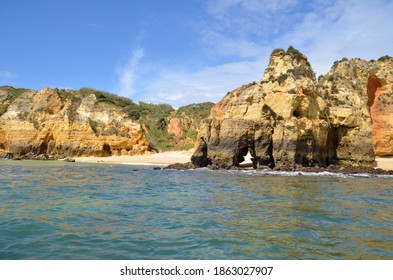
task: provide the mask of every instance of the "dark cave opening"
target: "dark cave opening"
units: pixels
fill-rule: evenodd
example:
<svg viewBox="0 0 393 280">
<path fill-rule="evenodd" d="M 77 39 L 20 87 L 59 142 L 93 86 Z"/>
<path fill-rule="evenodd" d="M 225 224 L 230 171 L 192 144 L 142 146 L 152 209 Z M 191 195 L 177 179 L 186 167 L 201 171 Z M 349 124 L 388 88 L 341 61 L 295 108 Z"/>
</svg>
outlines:
<svg viewBox="0 0 393 280">
<path fill-rule="evenodd" d="M 48 147 L 48 143 L 46 142 L 42 142 L 39 148 L 38 153 L 39 154 L 46 154 L 47 152 Z"/>
<path fill-rule="evenodd" d="M 102 148 L 103 152 L 103 156 L 111 156 L 112 152 L 111 151 L 110 145 L 109 145 L 105 143 Z"/>
<path fill-rule="evenodd" d="M 300 118 L 301 117 L 301 113 L 299 108 L 295 109 L 293 112 L 293 116 L 297 118 Z"/>
</svg>

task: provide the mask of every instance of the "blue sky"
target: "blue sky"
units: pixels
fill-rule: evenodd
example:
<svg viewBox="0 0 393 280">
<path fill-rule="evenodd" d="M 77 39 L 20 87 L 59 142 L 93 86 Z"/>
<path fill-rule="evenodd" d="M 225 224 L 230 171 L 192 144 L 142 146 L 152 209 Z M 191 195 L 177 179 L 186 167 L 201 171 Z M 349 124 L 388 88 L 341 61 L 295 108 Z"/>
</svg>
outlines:
<svg viewBox="0 0 393 280">
<path fill-rule="evenodd" d="M 393 0 L 302 1 L 298 0 L 167 0 L 69 0 L 65 1 L 47 0 L 0 0 L 0 85 L 38 89 L 46 87 L 70 88 L 91 87 L 129 97 L 137 102 L 168 103 L 175 107 L 195 102 L 212 101 L 217 103 L 227 92 L 247 83 L 260 80 L 267 65 L 271 51 L 277 47 L 285 48 L 292 45 L 307 55 L 316 74 L 325 74 L 334 62 L 344 57 L 360 57 L 366 59 L 376 59 L 384 55 L 393 55 Z"/>
</svg>

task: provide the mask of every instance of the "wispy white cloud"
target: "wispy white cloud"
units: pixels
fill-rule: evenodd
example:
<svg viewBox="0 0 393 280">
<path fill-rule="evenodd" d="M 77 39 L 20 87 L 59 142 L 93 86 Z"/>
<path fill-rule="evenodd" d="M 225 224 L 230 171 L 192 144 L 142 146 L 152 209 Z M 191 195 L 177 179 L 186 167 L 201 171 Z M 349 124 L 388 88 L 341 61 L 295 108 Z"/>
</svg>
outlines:
<svg viewBox="0 0 393 280">
<path fill-rule="evenodd" d="M 218 51 L 231 45 L 226 41 L 239 41 L 239 45 L 231 50 L 242 58 L 246 52 L 240 46 L 248 50 L 249 58 L 258 59 L 259 54 L 255 50 L 262 48 L 273 50 L 275 48 L 293 45 L 308 56 L 315 71 L 319 74 L 324 74 L 329 70 L 335 60 L 339 60 L 343 57 L 361 57 L 367 59 L 374 59 L 386 54 L 391 54 L 393 42 L 393 33 L 387 31 L 393 29 L 393 2 L 389 0 L 363 1 L 354 0 L 312 1 L 287 0 L 279 1 L 248 0 L 220 0 L 208 2 L 207 10 L 214 18 L 214 24 L 222 27 L 214 30 L 222 30 L 217 40 L 213 40 Z M 232 30 L 240 30 L 241 35 Z M 245 19 L 242 24 L 241 18 Z"/>
<path fill-rule="evenodd" d="M 299 0 L 284 0 L 280 1 L 262 0 L 212 0 L 207 2 L 206 7 L 207 14 L 211 17 L 205 22 L 206 28 L 210 29 L 234 40 L 242 39 L 254 44 L 261 45 L 271 40 L 272 37 L 277 36 L 285 32 L 290 32 L 293 27 L 293 25 L 300 16 L 299 12 L 300 6 Z M 223 45 L 218 40 L 219 46 Z M 202 33 L 202 40 L 205 38 Z M 208 37 L 206 41 L 210 41 Z"/>
<path fill-rule="evenodd" d="M 205 15 L 194 20 L 194 29 L 189 30 L 198 38 L 199 48 L 203 50 L 208 63 L 195 70 L 190 70 L 185 67 L 162 65 L 158 62 L 143 60 L 143 66 L 154 70 L 143 76 L 144 84 L 138 83 L 138 96 L 140 100 L 169 103 L 176 107 L 194 102 L 210 101 L 217 102 L 228 92 L 246 83 L 259 80 L 267 66 L 269 56 L 272 50 L 279 47 L 285 48 L 292 45 L 304 53 L 309 59 L 317 74 L 325 74 L 330 68 L 334 61 L 346 57 L 361 57 L 367 59 L 375 59 L 386 54 L 392 55 L 393 33 L 389 32 L 393 27 L 393 2 L 389 0 L 361 1 L 350 0 L 314 1 L 288 0 L 277 1 L 265 0 L 213 0 L 205 2 Z M 144 50 L 138 47 L 132 54 L 130 60 L 121 72 L 122 94 L 130 96 L 136 92 L 135 82 L 141 60 L 144 56 Z M 175 62 L 179 65 L 183 62 Z"/>
<path fill-rule="evenodd" d="M 225 93 L 234 89 L 245 83 L 257 81 L 261 78 L 263 59 L 255 61 L 246 61 L 224 64 L 216 66 L 204 68 L 194 72 L 188 71 L 164 71 L 160 72 L 157 77 L 145 90 L 145 92 L 151 93 L 143 97 L 145 101 L 156 103 L 168 103 L 177 107 L 188 104 L 209 101 L 218 102 L 225 94 Z"/>
<path fill-rule="evenodd" d="M 205 26 L 203 31 L 204 32 L 200 31 L 202 35 L 204 47 L 211 56 L 215 57 L 219 57 L 234 56 L 240 58 L 245 58 L 254 57 L 261 54 L 261 47 L 258 43 L 253 41 L 246 38 L 227 36 L 227 35 L 210 28 L 209 26 Z"/>
<path fill-rule="evenodd" d="M 0 78 L 6 80 L 12 79 L 16 78 L 16 74 L 10 71 L 6 70 L 0 70 Z"/>
<path fill-rule="evenodd" d="M 206 28 L 213 31 L 202 33 L 202 39 L 219 54 L 222 49 L 221 55 L 232 55 L 257 59 L 258 49 L 284 47 L 293 45 L 308 56 L 316 72 L 320 74 L 327 72 L 335 60 L 345 57 L 360 57 L 368 59 L 376 58 L 389 52 L 393 43 L 393 33 L 387 31 L 393 29 L 393 2 L 389 0 L 363 1 L 354 0 L 312 1 L 289 0 L 277 1 L 253 0 L 212 0 L 207 3 L 207 13 L 213 18 L 206 23 Z"/>
<path fill-rule="evenodd" d="M 391 47 L 393 44 L 393 33 L 387 31 L 393 29 L 393 1 L 377 0 L 375 1 L 335 1 L 328 5 L 320 6 L 309 12 L 304 14 L 303 20 L 299 22 L 293 32 L 284 34 L 276 40 L 276 43 L 282 45 L 294 45 L 308 56 L 315 71 L 319 74 L 325 74 L 330 68 L 334 61 L 346 57 L 350 58 L 355 57 L 360 57 L 366 59 L 376 59 L 380 56 L 387 54 L 391 54 Z"/>
<path fill-rule="evenodd" d="M 136 90 L 135 85 L 139 72 L 138 71 L 138 67 L 141 60 L 145 55 L 144 48 L 139 46 L 134 49 L 131 54 L 126 64 L 120 67 L 117 72 L 118 78 L 119 90 L 119 94 L 126 96 L 131 97 L 135 94 Z"/>
</svg>

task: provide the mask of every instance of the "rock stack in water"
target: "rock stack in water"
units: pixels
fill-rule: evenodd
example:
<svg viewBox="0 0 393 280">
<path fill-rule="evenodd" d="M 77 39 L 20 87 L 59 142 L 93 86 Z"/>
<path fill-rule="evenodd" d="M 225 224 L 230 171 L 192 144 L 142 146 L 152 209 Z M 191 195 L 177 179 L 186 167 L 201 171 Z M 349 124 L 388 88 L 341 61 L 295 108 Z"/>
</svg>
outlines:
<svg viewBox="0 0 393 280">
<path fill-rule="evenodd" d="M 280 49 L 274 50 L 271 55 L 269 65 L 260 81 L 243 86 L 229 93 L 213 107 L 209 117 L 201 127 L 199 139 L 205 139 L 199 145 L 208 151 L 202 153 L 198 147 L 191 159 L 195 166 L 199 167 L 211 164 L 221 168 L 226 168 L 239 165 L 247 154 L 251 154 L 254 168 L 265 167 L 280 169 L 292 168 L 296 166 L 327 166 L 334 163 L 370 167 L 374 160 L 374 142 L 377 143 L 376 153 L 383 149 L 385 154 L 393 154 L 386 147 L 392 147 L 392 118 L 386 121 L 386 113 L 382 110 L 389 111 L 392 117 L 392 59 L 387 58 L 385 62 L 367 62 L 359 60 L 344 60 L 335 64 L 329 74 L 320 78 L 320 84 L 316 81 L 314 73 L 306 57 L 293 47 L 289 47 L 287 51 Z M 390 96 L 390 100 L 383 108 L 375 99 L 379 96 Z M 379 138 L 390 139 L 390 143 L 378 144 L 383 141 Z M 383 70 L 388 64 L 391 70 Z M 373 116 L 369 113 L 378 112 Z"/>
</svg>

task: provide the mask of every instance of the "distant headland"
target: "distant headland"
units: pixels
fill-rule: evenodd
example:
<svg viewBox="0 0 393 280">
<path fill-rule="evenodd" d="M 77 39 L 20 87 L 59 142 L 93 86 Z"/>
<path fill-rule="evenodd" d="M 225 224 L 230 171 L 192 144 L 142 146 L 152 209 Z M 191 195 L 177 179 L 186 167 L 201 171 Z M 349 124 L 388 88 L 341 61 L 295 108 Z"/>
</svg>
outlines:
<svg viewBox="0 0 393 280">
<path fill-rule="evenodd" d="M 182 150 L 193 148 L 197 135 L 197 128 L 208 115 L 213 103 L 192 104 L 175 110 L 168 104 L 153 104 L 141 102 L 137 105 L 130 99 L 90 88 L 82 88 L 78 90 L 53 89 L 31 90 L 2 86 L 0 90 L 0 156 L 27 159 L 55 159 L 69 157 L 94 156 L 100 157 L 111 156 L 129 156 L 155 153 L 159 151 Z"/>
</svg>

